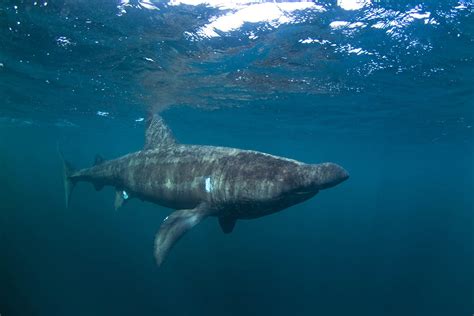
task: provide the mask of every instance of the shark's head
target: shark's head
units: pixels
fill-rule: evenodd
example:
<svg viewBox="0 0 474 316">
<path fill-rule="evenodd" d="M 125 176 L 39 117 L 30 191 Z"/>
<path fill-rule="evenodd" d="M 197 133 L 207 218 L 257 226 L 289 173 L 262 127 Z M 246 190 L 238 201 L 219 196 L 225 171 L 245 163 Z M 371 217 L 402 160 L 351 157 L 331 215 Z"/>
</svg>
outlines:
<svg viewBox="0 0 474 316">
<path fill-rule="evenodd" d="M 334 163 L 324 163 L 312 165 L 305 166 L 303 169 L 303 173 L 302 178 L 304 183 L 305 183 L 311 187 L 315 187 L 319 190 L 326 189 L 335 186 L 349 178 L 349 173 L 345 169 L 338 165 Z"/>
<path fill-rule="evenodd" d="M 302 202 L 312 197 L 322 190 L 335 186 L 349 178 L 348 172 L 340 166 L 334 163 L 323 163 L 321 164 L 301 164 L 291 172 L 285 172 L 285 177 L 281 177 L 284 179 L 279 185 L 275 186 L 275 190 L 272 192 L 275 199 L 285 207 Z"/>
</svg>

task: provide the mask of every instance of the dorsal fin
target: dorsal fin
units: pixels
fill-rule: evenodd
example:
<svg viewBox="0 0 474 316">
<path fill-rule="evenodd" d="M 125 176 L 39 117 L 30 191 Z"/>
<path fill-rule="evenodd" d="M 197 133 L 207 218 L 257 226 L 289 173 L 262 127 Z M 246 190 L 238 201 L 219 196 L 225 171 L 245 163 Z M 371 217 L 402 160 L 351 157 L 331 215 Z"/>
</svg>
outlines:
<svg viewBox="0 0 474 316">
<path fill-rule="evenodd" d="M 105 160 L 101 155 L 97 154 L 96 155 L 94 161 L 94 166 L 96 166 L 102 164 Z"/>
<path fill-rule="evenodd" d="M 145 136 L 145 141 L 144 150 L 156 149 L 171 146 L 177 143 L 171 131 L 162 118 L 157 114 L 152 114 L 150 113 L 147 118 Z"/>
</svg>

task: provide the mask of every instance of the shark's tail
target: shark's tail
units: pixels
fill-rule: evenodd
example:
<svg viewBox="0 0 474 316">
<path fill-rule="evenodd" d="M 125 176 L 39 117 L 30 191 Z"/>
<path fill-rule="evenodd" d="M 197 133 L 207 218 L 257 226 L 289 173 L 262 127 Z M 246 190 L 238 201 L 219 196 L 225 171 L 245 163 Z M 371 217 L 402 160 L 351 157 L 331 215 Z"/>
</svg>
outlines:
<svg viewBox="0 0 474 316">
<path fill-rule="evenodd" d="M 63 155 L 58 145 L 58 152 L 60 156 L 61 160 L 63 164 L 63 177 L 65 192 L 65 200 L 66 208 L 68 208 L 70 197 L 71 194 L 76 183 L 75 181 L 71 179 L 71 175 L 75 172 L 75 170 L 69 162 L 65 160 Z"/>
</svg>

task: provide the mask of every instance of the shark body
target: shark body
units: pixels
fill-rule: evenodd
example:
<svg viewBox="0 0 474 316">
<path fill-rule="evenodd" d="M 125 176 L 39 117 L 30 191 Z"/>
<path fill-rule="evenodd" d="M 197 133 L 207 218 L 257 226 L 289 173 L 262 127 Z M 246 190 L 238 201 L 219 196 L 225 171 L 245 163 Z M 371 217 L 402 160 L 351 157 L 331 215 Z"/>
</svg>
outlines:
<svg viewBox="0 0 474 316">
<path fill-rule="evenodd" d="M 98 158 L 93 167 L 75 171 L 68 162 L 64 162 L 66 195 L 66 206 L 75 183 L 82 181 L 90 182 L 98 189 L 108 185 L 116 188 L 115 207 L 119 208 L 129 198 L 137 198 L 177 210 L 165 218 L 155 238 L 155 257 L 160 266 L 171 248 L 184 233 L 209 216 L 217 217 L 224 233 L 231 233 L 238 219 L 253 219 L 277 212 L 313 197 L 321 190 L 337 185 L 349 177 L 346 170 L 334 163 L 309 164 L 256 151 L 222 147 L 179 144 L 174 138 L 171 131 L 160 116 L 154 115 L 148 119 L 144 146 L 142 150 L 108 161 Z"/>
</svg>

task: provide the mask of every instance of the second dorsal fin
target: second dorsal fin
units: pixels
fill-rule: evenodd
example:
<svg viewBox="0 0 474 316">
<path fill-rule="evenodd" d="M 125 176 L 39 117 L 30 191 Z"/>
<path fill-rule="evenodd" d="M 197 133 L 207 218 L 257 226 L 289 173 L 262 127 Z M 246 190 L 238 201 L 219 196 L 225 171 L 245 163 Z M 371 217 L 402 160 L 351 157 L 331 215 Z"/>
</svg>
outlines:
<svg viewBox="0 0 474 316">
<path fill-rule="evenodd" d="M 144 150 L 156 149 L 171 146 L 177 143 L 171 131 L 162 118 L 158 114 L 154 114 L 150 113 L 147 118 L 146 125 Z"/>
<path fill-rule="evenodd" d="M 94 161 L 94 166 L 96 166 L 102 164 L 105 160 L 101 155 L 97 154 L 96 155 Z"/>
</svg>

